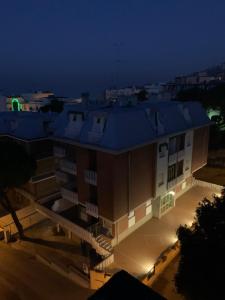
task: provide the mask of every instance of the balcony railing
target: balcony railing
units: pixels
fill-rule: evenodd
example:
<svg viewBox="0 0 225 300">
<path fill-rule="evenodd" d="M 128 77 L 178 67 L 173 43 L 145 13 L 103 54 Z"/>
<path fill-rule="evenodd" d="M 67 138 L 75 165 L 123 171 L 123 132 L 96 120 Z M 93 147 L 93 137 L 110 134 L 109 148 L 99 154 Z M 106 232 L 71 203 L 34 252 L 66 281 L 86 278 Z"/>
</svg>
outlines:
<svg viewBox="0 0 225 300">
<path fill-rule="evenodd" d="M 167 185 L 168 189 L 169 189 L 175 186 L 177 182 L 176 178 L 174 179 L 169 182 L 168 183 L 168 187 Z"/>
<path fill-rule="evenodd" d="M 33 176 L 30 180 L 30 182 L 37 182 L 43 180 L 45 180 L 51 178 L 55 176 L 55 173 L 53 172 L 48 172 L 38 175 Z"/>
<path fill-rule="evenodd" d="M 98 218 L 98 206 L 89 202 L 86 202 L 86 213 L 90 215 L 96 217 L 94 218 Z"/>
<path fill-rule="evenodd" d="M 78 204 L 78 195 L 75 191 L 71 190 L 68 188 L 62 187 L 61 190 L 61 194 L 63 198 L 75 204 Z"/>
<path fill-rule="evenodd" d="M 177 153 L 173 153 L 175 154 L 170 154 L 169 157 L 169 165 L 175 164 L 177 161 Z"/>
<path fill-rule="evenodd" d="M 61 171 L 57 170 L 55 174 L 56 176 L 57 181 L 65 182 L 69 181 L 67 180 L 69 179 L 67 174 Z"/>
<path fill-rule="evenodd" d="M 182 150 L 178 152 L 178 160 L 180 160 L 184 159 L 185 152 L 183 151 L 185 150 Z"/>
<path fill-rule="evenodd" d="M 53 152 L 55 157 L 61 158 L 65 157 L 66 153 L 65 149 L 57 146 L 54 146 L 53 148 Z"/>
<path fill-rule="evenodd" d="M 91 185 L 95 185 L 96 187 L 97 183 L 97 173 L 95 171 L 89 170 L 85 170 L 85 175 L 84 173 L 85 178 L 85 182 L 91 184 Z"/>
<path fill-rule="evenodd" d="M 77 168 L 76 163 L 73 162 L 66 159 L 64 159 L 60 161 L 59 166 L 60 164 L 60 169 L 65 172 L 70 174 L 75 175 L 77 174 Z"/>
</svg>

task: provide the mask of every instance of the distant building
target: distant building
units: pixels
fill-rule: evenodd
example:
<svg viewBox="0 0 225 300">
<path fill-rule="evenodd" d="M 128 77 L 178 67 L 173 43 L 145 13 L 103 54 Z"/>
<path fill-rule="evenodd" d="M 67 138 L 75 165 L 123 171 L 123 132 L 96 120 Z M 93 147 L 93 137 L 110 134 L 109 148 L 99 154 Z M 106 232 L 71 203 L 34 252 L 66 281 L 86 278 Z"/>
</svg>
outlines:
<svg viewBox="0 0 225 300">
<path fill-rule="evenodd" d="M 25 93 L 20 95 L 6 96 L 5 99 L 5 106 L 7 111 L 23 111 L 36 112 L 40 110 L 40 108 L 46 105 L 51 103 L 51 101 L 56 99 L 65 103 L 67 103 L 72 104 L 81 102 L 83 100 L 80 98 L 75 98 L 57 97 L 51 92 L 46 91 L 48 92 L 37 91 L 39 92 L 31 93 Z"/>
</svg>

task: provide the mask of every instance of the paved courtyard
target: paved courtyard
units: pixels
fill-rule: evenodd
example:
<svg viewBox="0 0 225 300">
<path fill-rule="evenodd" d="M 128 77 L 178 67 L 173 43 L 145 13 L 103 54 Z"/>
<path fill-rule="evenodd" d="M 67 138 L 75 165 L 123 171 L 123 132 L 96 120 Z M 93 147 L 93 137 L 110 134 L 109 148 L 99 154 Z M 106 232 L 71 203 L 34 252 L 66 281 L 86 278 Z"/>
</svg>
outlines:
<svg viewBox="0 0 225 300">
<path fill-rule="evenodd" d="M 180 224 L 185 224 L 189 225 L 192 223 L 196 207 L 201 200 L 205 197 L 211 198 L 214 191 L 208 188 L 195 186 L 176 200 L 176 205 L 173 209 L 160 219 L 153 218 L 147 222 L 124 240 L 119 245 L 115 247 L 115 262 L 112 267 L 116 269 L 124 269 L 136 276 L 140 276 L 145 274 L 150 270 L 161 253 L 168 247 L 176 241 L 176 231 Z"/>
</svg>

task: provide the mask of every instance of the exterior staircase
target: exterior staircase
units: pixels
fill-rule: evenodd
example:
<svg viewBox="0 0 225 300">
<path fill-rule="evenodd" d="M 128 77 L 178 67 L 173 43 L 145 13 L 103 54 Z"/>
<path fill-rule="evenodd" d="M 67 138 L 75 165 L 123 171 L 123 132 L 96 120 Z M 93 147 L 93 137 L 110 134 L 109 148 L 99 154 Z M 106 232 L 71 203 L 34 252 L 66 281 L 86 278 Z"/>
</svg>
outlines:
<svg viewBox="0 0 225 300">
<path fill-rule="evenodd" d="M 100 246 L 101 247 L 107 251 L 111 253 L 113 252 L 113 248 L 111 244 L 111 239 L 102 234 L 101 234 L 97 236 L 96 239 L 96 240 Z"/>
</svg>

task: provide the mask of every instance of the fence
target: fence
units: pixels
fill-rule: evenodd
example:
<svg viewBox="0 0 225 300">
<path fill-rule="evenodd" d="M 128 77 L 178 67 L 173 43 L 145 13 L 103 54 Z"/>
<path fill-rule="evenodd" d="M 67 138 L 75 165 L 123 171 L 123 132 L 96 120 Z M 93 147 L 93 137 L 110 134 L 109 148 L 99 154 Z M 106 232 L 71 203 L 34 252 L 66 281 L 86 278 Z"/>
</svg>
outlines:
<svg viewBox="0 0 225 300">
<path fill-rule="evenodd" d="M 208 182 L 195 179 L 194 180 L 194 184 L 202 187 L 207 187 L 218 192 L 219 194 L 221 191 L 224 187 L 213 183 Z"/>
<path fill-rule="evenodd" d="M 114 254 L 112 254 L 109 256 L 97 265 L 94 268 L 94 270 L 100 271 L 104 271 L 106 268 L 108 266 L 113 263 L 114 263 Z"/>
<path fill-rule="evenodd" d="M 24 229 L 26 229 L 40 222 L 45 219 L 45 217 L 37 212 L 32 204 L 29 206 L 24 208 L 16 212 L 20 222 L 22 225 Z M 7 215 L 0 218 L 0 226 L 2 230 L 4 233 L 5 240 L 7 243 L 9 239 L 11 235 L 16 234 L 18 231 L 10 214 Z"/>
<path fill-rule="evenodd" d="M 176 242 L 175 244 L 164 251 L 160 256 L 154 265 L 154 266 L 142 281 L 145 285 L 151 286 L 153 284 L 160 274 L 160 273 L 164 271 L 165 269 L 178 254 L 179 254 L 180 248 L 179 242 Z"/>
</svg>

